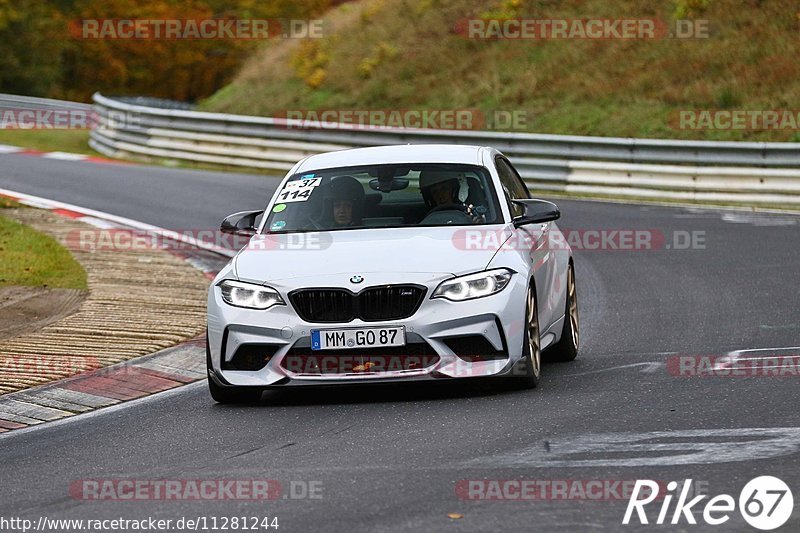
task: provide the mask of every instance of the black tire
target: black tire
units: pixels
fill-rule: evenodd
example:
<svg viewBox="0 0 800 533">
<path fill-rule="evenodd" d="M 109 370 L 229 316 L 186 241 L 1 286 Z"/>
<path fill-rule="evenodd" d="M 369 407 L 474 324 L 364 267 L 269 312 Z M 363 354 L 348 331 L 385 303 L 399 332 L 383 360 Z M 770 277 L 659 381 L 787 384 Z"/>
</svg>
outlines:
<svg viewBox="0 0 800 533">
<path fill-rule="evenodd" d="M 532 389 L 538 386 L 541 375 L 541 356 L 540 333 L 535 289 L 532 284 L 528 290 L 525 321 L 526 325 L 523 343 L 523 359 L 512 370 L 512 375 L 509 379 L 512 387 L 516 389 Z"/>
<path fill-rule="evenodd" d="M 567 291 L 565 309 L 565 318 L 561 338 L 558 343 L 554 345 L 545 352 L 545 357 L 547 361 L 560 362 L 567 362 L 572 361 L 577 357 L 579 348 L 579 323 L 577 294 L 575 281 L 574 266 L 570 263 L 567 276 Z"/>
<path fill-rule="evenodd" d="M 263 392 L 261 389 L 250 387 L 244 387 L 222 386 L 216 383 L 212 377 L 213 369 L 211 359 L 208 336 L 208 332 L 206 335 L 206 350 L 208 382 L 210 393 L 213 399 L 217 402 L 223 404 L 255 403 L 259 401 Z"/>
</svg>

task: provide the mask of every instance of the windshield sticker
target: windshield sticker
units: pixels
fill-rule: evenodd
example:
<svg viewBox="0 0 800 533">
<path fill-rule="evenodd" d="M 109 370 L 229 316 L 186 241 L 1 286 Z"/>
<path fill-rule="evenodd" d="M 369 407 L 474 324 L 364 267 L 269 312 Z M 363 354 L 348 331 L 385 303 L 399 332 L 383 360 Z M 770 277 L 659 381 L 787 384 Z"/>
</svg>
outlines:
<svg viewBox="0 0 800 533">
<path fill-rule="evenodd" d="M 275 213 L 279 213 L 285 210 L 287 206 L 284 204 L 278 204 L 274 206 L 272 212 Z"/>
<path fill-rule="evenodd" d="M 310 180 L 300 181 L 288 182 L 278 196 L 278 201 L 283 203 L 298 202 L 303 202 L 308 200 L 315 189 L 322 182 L 321 178 L 315 178 Z"/>
<path fill-rule="evenodd" d="M 309 173 L 311 174 L 308 174 L 301 176 L 301 180 L 305 180 L 312 179 L 316 176 L 315 175 L 314 173 Z"/>
<path fill-rule="evenodd" d="M 273 222 L 270 228 L 271 231 L 275 231 L 283 229 L 285 227 L 286 223 L 285 221 L 280 220 L 278 221 Z"/>
<path fill-rule="evenodd" d="M 305 179 L 290 181 L 285 184 L 284 190 L 288 189 L 305 188 L 311 188 L 319 186 L 322 182 L 322 178 L 312 178 L 310 179 Z"/>
</svg>

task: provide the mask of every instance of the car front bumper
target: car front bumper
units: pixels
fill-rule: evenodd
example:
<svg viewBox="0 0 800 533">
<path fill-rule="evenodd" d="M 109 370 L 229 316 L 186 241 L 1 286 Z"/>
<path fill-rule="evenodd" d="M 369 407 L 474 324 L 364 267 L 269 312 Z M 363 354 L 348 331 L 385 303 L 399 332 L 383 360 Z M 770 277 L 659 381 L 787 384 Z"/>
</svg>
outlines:
<svg viewBox="0 0 800 533">
<path fill-rule="evenodd" d="M 427 286 L 427 292 L 418 310 L 409 318 L 377 322 L 365 322 L 357 319 L 344 323 L 312 323 L 301 320 L 286 294 L 296 288 L 333 286 L 334 279 L 316 279 L 312 282 L 268 283 L 281 293 L 286 303 L 267 310 L 254 310 L 230 306 L 223 301 L 216 282 L 210 289 L 208 301 L 209 377 L 222 386 L 269 387 L 273 386 L 418 380 L 498 376 L 506 374 L 521 358 L 524 327 L 524 315 L 527 280 L 516 273 L 507 287 L 492 296 L 460 302 L 429 298 L 433 290 L 450 275 L 405 273 L 401 279 L 391 275 L 382 279 L 371 276 L 372 285 L 413 283 Z M 404 326 L 409 353 L 404 354 L 403 349 L 393 349 L 389 355 L 374 356 L 374 349 L 367 355 L 362 350 L 334 350 L 310 351 L 311 329 Z M 230 362 L 237 350 L 244 345 L 268 345 L 273 352 L 266 366 L 258 370 L 239 370 L 223 369 L 223 361 Z M 456 338 L 482 335 L 492 348 L 492 356 L 479 360 L 473 357 L 460 357 L 444 341 Z M 430 356 L 417 355 L 409 348 L 426 344 Z M 319 373 L 313 366 L 318 363 L 335 368 L 332 372 Z M 365 368 L 364 361 L 375 361 L 374 357 L 384 357 L 373 366 Z"/>
</svg>

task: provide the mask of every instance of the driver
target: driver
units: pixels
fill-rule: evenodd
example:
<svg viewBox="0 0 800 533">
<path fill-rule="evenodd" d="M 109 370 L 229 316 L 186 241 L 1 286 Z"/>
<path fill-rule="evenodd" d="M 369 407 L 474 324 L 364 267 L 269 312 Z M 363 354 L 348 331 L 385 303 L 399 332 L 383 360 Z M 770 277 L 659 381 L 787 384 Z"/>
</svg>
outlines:
<svg viewBox="0 0 800 533">
<path fill-rule="evenodd" d="M 475 222 L 485 221 L 485 208 L 466 203 L 469 193 L 469 188 L 466 178 L 462 172 L 452 171 L 421 171 L 419 179 L 419 185 L 424 201 L 430 210 L 445 209 L 450 205 L 450 209 L 463 211 Z"/>
<path fill-rule="evenodd" d="M 362 219 L 365 195 L 363 187 L 359 181 L 351 175 L 333 177 L 328 188 L 323 207 L 323 212 L 326 216 L 325 224 L 335 228 L 351 226 L 358 226 L 362 224 Z"/>
<path fill-rule="evenodd" d="M 452 204 L 463 205 L 458 199 L 458 193 L 460 186 L 459 177 L 459 173 L 453 172 L 436 172 L 424 171 L 420 173 L 419 184 L 421 192 L 426 204 L 430 208 Z"/>
</svg>

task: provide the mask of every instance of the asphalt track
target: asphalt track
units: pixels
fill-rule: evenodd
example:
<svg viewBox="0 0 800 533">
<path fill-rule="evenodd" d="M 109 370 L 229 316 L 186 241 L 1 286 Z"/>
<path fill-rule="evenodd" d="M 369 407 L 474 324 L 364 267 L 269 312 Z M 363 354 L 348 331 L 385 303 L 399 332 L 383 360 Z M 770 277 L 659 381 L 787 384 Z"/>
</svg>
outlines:
<svg viewBox="0 0 800 533">
<path fill-rule="evenodd" d="M 0 437 L 0 517 L 97 518 L 278 517 L 281 531 L 337 531 L 636 530 L 621 523 L 628 500 L 585 501 L 576 496 L 534 501 L 466 501 L 456 489 L 469 480 L 621 481 L 646 478 L 664 482 L 696 479 L 705 495 L 730 494 L 736 499 L 747 480 L 764 474 L 781 477 L 800 500 L 800 422 L 797 376 L 723 377 L 676 377 L 668 371 L 671 356 L 721 356 L 741 349 L 740 356 L 800 355 L 800 218 L 794 216 L 560 200 L 562 228 L 581 230 L 614 229 L 652 230 L 672 246 L 648 251 L 578 250 L 576 262 L 582 329 L 582 351 L 574 363 L 544 365 L 542 384 L 534 391 L 514 392 L 485 383 L 373 386 L 285 390 L 266 393 L 261 405 L 237 407 L 215 405 L 203 382 L 91 414 Z M 229 212 L 263 206 L 276 178 L 124 165 L 54 161 L 22 155 L 0 155 L 0 187 L 96 209 L 169 228 L 213 228 Z M 284 492 L 274 501 L 85 501 L 69 495 L 72 482 L 85 479 L 166 480 L 278 480 Z M 643 527 L 664 531 L 753 530 L 735 510 L 724 526 L 672 525 Z M 686 250 L 674 249 L 676 232 L 702 232 L 704 246 Z M 322 486 L 321 499 L 293 498 L 289 486 L 314 481 Z M 798 504 L 784 531 L 800 530 Z M 661 504 L 647 507 L 651 524 Z"/>
</svg>

